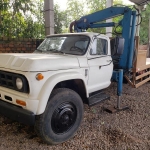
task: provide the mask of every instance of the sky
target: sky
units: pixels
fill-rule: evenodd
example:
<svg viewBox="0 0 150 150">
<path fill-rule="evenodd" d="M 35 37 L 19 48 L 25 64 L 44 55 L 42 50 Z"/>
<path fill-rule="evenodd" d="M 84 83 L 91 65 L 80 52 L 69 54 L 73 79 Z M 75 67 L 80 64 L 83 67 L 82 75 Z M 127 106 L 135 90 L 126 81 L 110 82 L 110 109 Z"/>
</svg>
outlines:
<svg viewBox="0 0 150 150">
<path fill-rule="evenodd" d="M 54 4 L 57 3 L 63 11 L 64 9 L 65 11 L 66 7 L 67 0 L 54 0 Z M 128 0 L 123 0 L 123 4 L 134 4 L 132 3 Z"/>
</svg>

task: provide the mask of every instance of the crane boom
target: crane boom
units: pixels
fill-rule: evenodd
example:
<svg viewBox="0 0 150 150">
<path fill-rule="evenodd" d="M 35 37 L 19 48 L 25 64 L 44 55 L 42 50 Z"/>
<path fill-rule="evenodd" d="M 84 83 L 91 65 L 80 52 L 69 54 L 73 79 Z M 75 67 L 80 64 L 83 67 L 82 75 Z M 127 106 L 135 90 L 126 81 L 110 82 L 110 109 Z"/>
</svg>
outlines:
<svg viewBox="0 0 150 150">
<path fill-rule="evenodd" d="M 122 55 L 121 54 L 120 59 L 118 67 L 120 69 L 126 70 L 130 70 L 133 66 L 132 61 L 133 63 L 134 47 L 134 41 L 136 22 L 136 11 L 131 11 L 133 10 L 127 7 L 110 7 L 105 9 L 82 17 L 78 20 L 75 21 L 70 24 L 70 32 L 72 32 L 72 28 L 74 25 L 74 30 L 77 32 L 81 32 L 86 30 L 89 28 L 98 28 L 114 26 L 117 24 L 115 22 L 103 23 L 102 21 L 106 20 L 110 18 L 113 18 L 120 15 L 123 15 L 123 19 L 118 22 L 118 25 L 122 27 L 122 31 L 121 36 L 124 38 L 125 42 L 124 47 L 124 51 Z"/>
<path fill-rule="evenodd" d="M 102 21 L 121 15 L 123 16 L 123 19 L 119 21 L 117 26 L 121 26 L 122 28 L 121 38 L 124 39 L 124 44 L 122 48 L 123 48 L 123 53 L 120 54 L 117 59 L 117 66 L 116 68 L 114 67 L 112 78 L 112 80 L 116 81 L 117 83 L 117 93 L 118 97 L 117 104 L 117 110 L 123 110 L 127 108 L 128 107 L 120 108 L 120 96 L 122 95 L 123 79 L 123 75 L 126 71 L 130 71 L 131 70 L 133 66 L 134 48 L 134 42 L 136 23 L 136 11 L 131 11 L 133 10 L 127 7 L 110 7 L 103 10 L 87 15 L 82 17 L 78 20 L 75 21 L 70 24 L 70 32 L 72 32 L 72 28 L 74 25 L 74 30 L 77 32 L 81 32 L 86 30 L 89 28 L 97 28 L 108 27 L 112 26 L 112 27 L 116 25 L 116 23 L 114 22 L 105 23 L 103 22 Z M 114 57 L 113 55 L 112 58 Z"/>
</svg>

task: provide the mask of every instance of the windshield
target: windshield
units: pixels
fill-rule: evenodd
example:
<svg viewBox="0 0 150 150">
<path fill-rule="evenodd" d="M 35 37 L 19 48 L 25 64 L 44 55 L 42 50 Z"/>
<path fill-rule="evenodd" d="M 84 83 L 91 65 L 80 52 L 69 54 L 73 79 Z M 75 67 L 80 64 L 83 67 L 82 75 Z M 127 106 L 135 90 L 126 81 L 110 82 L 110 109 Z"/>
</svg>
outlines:
<svg viewBox="0 0 150 150">
<path fill-rule="evenodd" d="M 81 55 L 85 54 L 86 50 L 87 50 L 90 39 L 88 36 L 80 35 L 64 35 L 62 36 L 57 36 L 47 37 L 40 45 L 37 49 L 37 51 L 45 52 L 60 53 L 70 54 L 77 55 Z"/>
</svg>

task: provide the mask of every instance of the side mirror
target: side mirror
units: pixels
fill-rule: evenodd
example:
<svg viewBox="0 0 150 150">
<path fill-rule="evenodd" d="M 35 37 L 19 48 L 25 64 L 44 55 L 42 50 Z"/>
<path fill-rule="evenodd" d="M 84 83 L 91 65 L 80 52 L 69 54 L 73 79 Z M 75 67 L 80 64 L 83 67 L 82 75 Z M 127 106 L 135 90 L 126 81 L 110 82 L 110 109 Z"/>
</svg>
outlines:
<svg viewBox="0 0 150 150">
<path fill-rule="evenodd" d="M 111 40 L 111 55 L 122 55 L 123 54 L 124 46 L 125 41 L 123 37 L 117 37 Z"/>
</svg>

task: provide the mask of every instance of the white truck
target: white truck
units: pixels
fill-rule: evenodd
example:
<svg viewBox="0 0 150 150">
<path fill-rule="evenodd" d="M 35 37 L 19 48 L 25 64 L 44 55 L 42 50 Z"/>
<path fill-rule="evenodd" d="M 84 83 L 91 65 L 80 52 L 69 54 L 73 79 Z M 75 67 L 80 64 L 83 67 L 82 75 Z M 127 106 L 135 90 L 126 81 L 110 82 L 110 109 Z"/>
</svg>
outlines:
<svg viewBox="0 0 150 150">
<path fill-rule="evenodd" d="M 37 133 L 47 144 L 55 144 L 63 142 L 72 137 L 77 130 L 83 118 L 83 103 L 87 103 L 89 107 L 110 97 L 100 90 L 107 88 L 110 84 L 112 79 L 117 81 L 117 92 L 118 98 L 117 109 L 120 110 L 120 98 L 122 91 L 123 74 L 130 73 L 133 67 L 134 49 L 134 42 L 136 23 L 136 12 L 127 7 L 111 7 L 100 11 L 99 11 L 89 15 L 81 17 L 81 19 L 75 21 L 70 24 L 70 31 L 72 32 L 73 25 L 76 31 L 82 33 L 73 33 L 53 35 L 47 37 L 41 44 L 33 54 L 0 54 L 0 114 L 6 115 L 8 117 L 26 124 L 34 125 Z M 90 28 L 109 27 L 114 25 L 114 34 L 117 34 L 116 38 L 111 40 L 105 35 L 97 33 L 80 32 Z M 113 22 L 105 23 L 100 21 L 117 16 L 119 15 L 123 15 L 122 19 L 117 24 Z M 122 26 L 122 33 L 117 33 L 117 27 Z"/>
<path fill-rule="evenodd" d="M 88 103 L 91 105 L 107 98 L 109 98 L 104 94 L 96 95 L 96 100 L 92 93 L 108 87 L 109 86 L 113 70 L 113 66 L 112 59 L 110 55 L 110 40 L 107 36 L 94 33 L 69 33 L 71 34 L 52 35 L 47 37 L 34 53 L 30 54 L 0 54 L 0 113 L 5 115 L 13 119 L 30 125 L 34 125 L 38 135 L 40 135 L 44 141 L 50 144 L 56 144 L 65 141 L 73 135 L 80 125 L 83 115 L 83 102 Z"/>
</svg>

